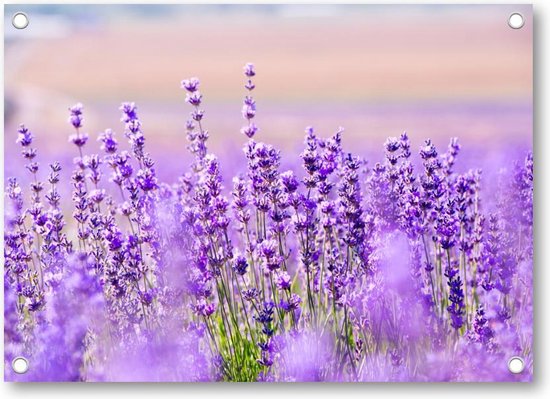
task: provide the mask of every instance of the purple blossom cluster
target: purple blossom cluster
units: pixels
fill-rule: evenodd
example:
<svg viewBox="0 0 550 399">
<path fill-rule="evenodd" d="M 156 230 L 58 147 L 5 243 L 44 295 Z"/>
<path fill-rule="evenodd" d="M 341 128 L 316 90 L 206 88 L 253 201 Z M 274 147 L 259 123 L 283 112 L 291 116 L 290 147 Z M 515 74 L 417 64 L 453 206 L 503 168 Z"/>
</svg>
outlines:
<svg viewBox="0 0 550 399">
<path fill-rule="evenodd" d="M 533 154 L 503 174 L 498 193 L 482 192 L 482 171 L 475 169 L 460 173 L 453 170 L 462 149 L 455 137 L 442 154 L 429 139 L 420 147 L 416 164 L 408 134 L 386 139 L 383 161 L 374 164 L 344 149 L 344 129 L 322 139 L 311 126 L 306 129 L 303 150 L 289 170 L 282 169 L 281 152 L 269 144 L 257 141 L 254 65 L 245 64 L 243 167 L 226 189 L 219 159 L 209 151 L 200 81 L 194 77 L 180 82 L 191 110 L 186 129 L 192 164 L 172 183 L 160 181 L 146 144 L 144 128 L 135 103 L 123 103 L 120 108 L 127 147 L 110 128 L 98 135 L 102 153 L 89 152 L 82 103 L 69 108 L 69 123 L 75 131 L 69 138 L 74 156 L 72 171 L 66 172 L 57 161 L 42 169 L 31 131 L 21 124 L 17 137 L 29 179 L 7 178 L 4 244 L 5 336 L 6 379 L 12 381 L 531 381 L 532 365 Z M 8 366 L 16 356 L 25 356 L 31 365 L 27 374 L 17 375 Z M 527 367 L 520 375 L 507 371 L 507 360 L 521 355 Z M 70 187 L 71 198 L 62 198 L 60 185 Z"/>
</svg>

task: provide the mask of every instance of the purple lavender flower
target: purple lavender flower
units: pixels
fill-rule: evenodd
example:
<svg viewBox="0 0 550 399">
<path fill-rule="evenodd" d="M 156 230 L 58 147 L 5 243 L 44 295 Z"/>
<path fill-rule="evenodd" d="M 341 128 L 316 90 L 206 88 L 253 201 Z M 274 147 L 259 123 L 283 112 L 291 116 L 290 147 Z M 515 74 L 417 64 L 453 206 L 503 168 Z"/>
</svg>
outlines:
<svg viewBox="0 0 550 399">
<path fill-rule="evenodd" d="M 68 122 L 72 124 L 75 129 L 78 129 L 82 127 L 82 123 L 83 119 L 82 112 L 83 106 L 81 103 L 77 103 L 71 107 L 69 107 L 70 115 Z"/>
<path fill-rule="evenodd" d="M 260 252 L 263 259 L 266 270 L 270 272 L 277 270 L 281 267 L 282 263 L 282 257 L 279 255 L 277 243 L 273 240 L 266 240 L 261 243 L 260 248 Z"/>
<path fill-rule="evenodd" d="M 137 106 L 132 102 L 123 102 L 119 108 L 123 113 L 121 120 L 122 122 L 127 123 L 138 119 L 137 112 Z"/>
<path fill-rule="evenodd" d="M 118 147 L 118 143 L 114 136 L 114 132 L 110 129 L 107 129 L 99 136 L 98 141 L 102 142 L 101 149 L 104 151 L 108 154 L 113 154 L 117 152 Z"/>
<path fill-rule="evenodd" d="M 463 285 L 457 270 L 449 268 L 446 271 L 445 275 L 448 279 L 449 293 L 449 300 L 450 304 L 447 309 L 451 317 L 451 326 L 457 330 L 463 326 L 464 322 L 464 316 L 465 310 Z"/>
<path fill-rule="evenodd" d="M 474 334 L 473 339 L 477 342 L 484 344 L 482 345 L 490 346 L 495 333 L 493 329 L 489 326 L 489 321 L 486 317 L 486 313 L 484 308 L 481 304 L 476 311 L 476 316 L 474 322 Z"/>
<path fill-rule="evenodd" d="M 280 300 L 279 307 L 283 309 L 286 313 L 295 312 L 295 319 L 299 319 L 299 312 L 296 312 L 300 309 L 300 305 L 302 301 L 302 300 L 300 296 L 294 293 L 293 292 L 288 300 L 282 299 Z"/>
<path fill-rule="evenodd" d="M 247 77 L 251 77 L 255 76 L 255 69 L 253 64 L 251 63 L 247 63 L 244 68 L 244 72 Z"/>
<path fill-rule="evenodd" d="M 277 287 L 282 290 L 290 290 L 291 286 L 291 278 L 289 274 L 288 276 L 288 273 L 283 271 L 278 275 L 277 280 Z"/>
<path fill-rule="evenodd" d="M 234 264 L 233 268 L 235 272 L 236 273 L 241 276 L 245 275 L 247 271 L 248 265 L 246 258 L 242 256 L 238 256 L 235 261 Z"/>
<path fill-rule="evenodd" d="M 181 87 L 188 91 L 192 93 L 197 91 L 200 83 L 199 79 L 195 77 L 191 77 L 193 78 L 182 80 L 181 85 Z"/>
<path fill-rule="evenodd" d="M 257 126 L 251 121 L 255 118 L 256 112 L 256 103 L 254 99 L 251 95 L 247 95 L 244 99 L 242 110 L 242 115 L 245 120 L 247 120 L 247 125 L 241 128 L 241 133 L 248 137 L 250 139 L 252 139 L 258 130 Z M 255 86 L 251 79 L 251 78 L 255 76 L 255 72 L 254 65 L 250 63 L 247 63 L 244 68 L 245 75 L 248 79 L 245 85 L 245 87 L 250 94 L 254 90 Z"/>
<path fill-rule="evenodd" d="M 202 99 L 202 94 L 201 94 L 197 91 L 192 91 L 194 92 L 187 93 L 185 101 L 192 105 L 197 107 L 201 105 Z"/>
<path fill-rule="evenodd" d="M 17 143 L 20 143 L 23 147 L 27 147 L 31 145 L 34 137 L 32 133 L 26 128 L 27 127 L 23 124 L 19 126 L 18 133 Z"/>
</svg>

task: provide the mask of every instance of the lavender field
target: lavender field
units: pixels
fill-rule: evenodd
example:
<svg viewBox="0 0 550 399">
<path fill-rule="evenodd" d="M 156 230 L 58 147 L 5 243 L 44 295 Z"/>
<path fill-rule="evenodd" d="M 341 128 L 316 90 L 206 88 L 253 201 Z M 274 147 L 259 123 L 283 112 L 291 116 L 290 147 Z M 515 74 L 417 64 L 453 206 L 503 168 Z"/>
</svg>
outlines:
<svg viewBox="0 0 550 399">
<path fill-rule="evenodd" d="M 413 146 L 406 132 L 376 144 L 380 161 L 367 159 L 357 141 L 347 144 L 343 127 L 326 136 L 306 127 L 300 154 L 281 151 L 262 136 L 254 97 L 262 98 L 254 64 L 245 64 L 243 77 L 242 129 L 229 139 L 243 148 L 222 161 L 209 146 L 209 132 L 208 93 L 196 77 L 181 81 L 189 117 L 179 146 L 188 148 L 188 168 L 161 179 L 156 170 L 177 160 L 151 157 L 149 135 L 138 104 L 124 103 L 120 106 L 121 122 L 97 135 L 87 133 L 86 109 L 79 102 L 67 111 L 73 134 L 60 145 L 73 161 L 46 159 L 35 142 L 40 138 L 40 126 L 23 126 L 5 135 L 18 143 L 22 156 L 12 160 L 26 175 L 5 179 L 5 379 L 11 381 L 254 381 L 277 382 L 330 381 L 530 381 L 532 377 L 533 153 L 514 150 L 501 154 L 509 166 L 498 170 L 481 170 L 473 148 L 461 147 L 460 137 L 448 137 L 448 146 L 437 149 L 428 136 L 420 146 Z M 26 356 L 31 366 L 26 374 L 16 375 L 9 366 L 15 356 Z M 508 369 L 509 358 L 520 355 L 526 362 L 525 371 L 513 375 Z M 98 153 L 91 144 L 97 140 L 102 148 Z"/>
<path fill-rule="evenodd" d="M 308 5 L 6 5 L 5 15 L 26 11 L 31 23 L 22 31 L 5 21 L 4 207 L 5 381 L 330 382 L 530 382 L 533 378 L 533 75 L 532 8 L 527 5 L 444 6 Z M 527 18 L 523 29 L 510 29 L 505 19 L 516 10 Z M 21 356 L 28 360 L 28 372 L 16 374 L 11 362 Z M 509 360 L 520 356 L 526 368 L 516 374 L 509 371 Z"/>
</svg>

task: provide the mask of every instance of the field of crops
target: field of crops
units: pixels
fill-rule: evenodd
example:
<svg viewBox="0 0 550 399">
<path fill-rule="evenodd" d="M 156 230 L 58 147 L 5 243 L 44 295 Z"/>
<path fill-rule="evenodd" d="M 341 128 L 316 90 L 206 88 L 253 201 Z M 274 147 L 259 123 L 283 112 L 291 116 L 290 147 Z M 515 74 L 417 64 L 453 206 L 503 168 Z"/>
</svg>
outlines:
<svg viewBox="0 0 550 399">
<path fill-rule="evenodd" d="M 469 154 L 457 138 L 450 138 L 448 148 L 438 148 L 427 138 L 419 148 L 413 148 L 406 133 L 384 140 L 382 162 L 372 162 L 347 149 L 344 128 L 325 138 L 307 127 L 301 153 L 282 162 L 283 153 L 262 138 L 262 126 L 256 125 L 256 68 L 245 64 L 242 112 L 243 128 L 231 139 L 242 142 L 242 152 L 233 154 L 234 162 L 221 164 L 209 147 L 208 92 L 203 93 L 198 78 L 182 80 L 189 114 L 186 141 L 192 161 L 187 169 L 167 182 L 157 176 L 156 165 L 169 160 L 151 158 L 147 131 L 134 102 L 121 104 L 123 135 L 107 129 L 98 136 L 85 134 L 85 109 L 80 103 L 69 108 L 69 123 L 75 131 L 62 146 L 74 159 L 71 164 L 43 161 L 31 126 L 20 125 L 16 136 L 23 156 L 12 160 L 28 170 L 26 179 L 6 179 L 5 250 L 5 323 L 6 361 L 24 355 L 32 365 L 27 374 L 17 376 L 6 367 L 6 379 L 17 381 L 530 381 L 532 373 L 533 160 L 531 153 L 510 152 L 508 169 L 489 172 L 499 176 L 489 190 L 484 189 L 484 171 L 464 165 L 457 173 L 462 154 Z M 522 374 L 510 374 L 506 360 L 520 355 L 528 365 Z M 91 140 L 100 142 L 102 152 L 89 151 Z"/>
</svg>

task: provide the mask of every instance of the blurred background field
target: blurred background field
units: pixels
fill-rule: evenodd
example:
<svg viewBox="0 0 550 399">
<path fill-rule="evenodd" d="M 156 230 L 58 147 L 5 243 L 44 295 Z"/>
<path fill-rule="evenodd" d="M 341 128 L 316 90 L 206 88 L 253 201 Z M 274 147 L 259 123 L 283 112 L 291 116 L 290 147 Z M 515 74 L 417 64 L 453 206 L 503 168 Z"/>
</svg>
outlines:
<svg viewBox="0 0 550 399">
<path fill-rule="evenodd" d="M 382 160 L 382 144 L 387 136 L 397 136 L 406 129 L 416 150 L 425 138 L 432 138 L 443 152 L 450 137 L 458 136 L 464 148 L 464 160 L 457 167 L 478 167 L 495 171 L 509 163 L 510 149 L 522 152 L 532 149 L 532 27 L 530 6 L 123 6 L 12 6 L 5 6 L 5 176 L 24 174 L 19 160 L 11 162 L 20 152 L 15 142 L 17 125 L 24 122 L 34 132 L 42 163 L 55 159 L 69 160 L 76 154 L 66 140 L 73 130 L 67 122 L 67 107 L 79 101 L 85 105 L 85 130 L 92 136 L 91 148 L 98 148 L 97 133 L 110 126 L 122 137 L 119 106 L 122 101 L 136 101 L 143 122 L 149 150 L 157 161 L 160 178 L 171 181 L 188 166 L 190 158 L 186 153 L 185 124 L 190 109 L 179 81 L 192 76 L 200 77 L 210 147 L 225 163 L 244 158 L 240 151 L 245 138 L 238 132 L 243 123 L 240 111 L 244 93 L 242 67 L 247 62 L 255 63 L 257 71 L 255 97 L 258 104 L 257 124 L 261 127 L 257 139 L 269 142 L 284 150 L 283 163 L 300 150 L 305 126 L 314 126 L 321 136 L 331 135 L 340 125 L 345 128 L 344 147 L 375 161 Z M 14 30 L 9 19 L 18 10 L 29 14 L 30 24 L 26 30 Z M 513 30 L 506 25 L 509 13 L 521 11 L 528 21 L 523 29 Z"/>
</svg>

